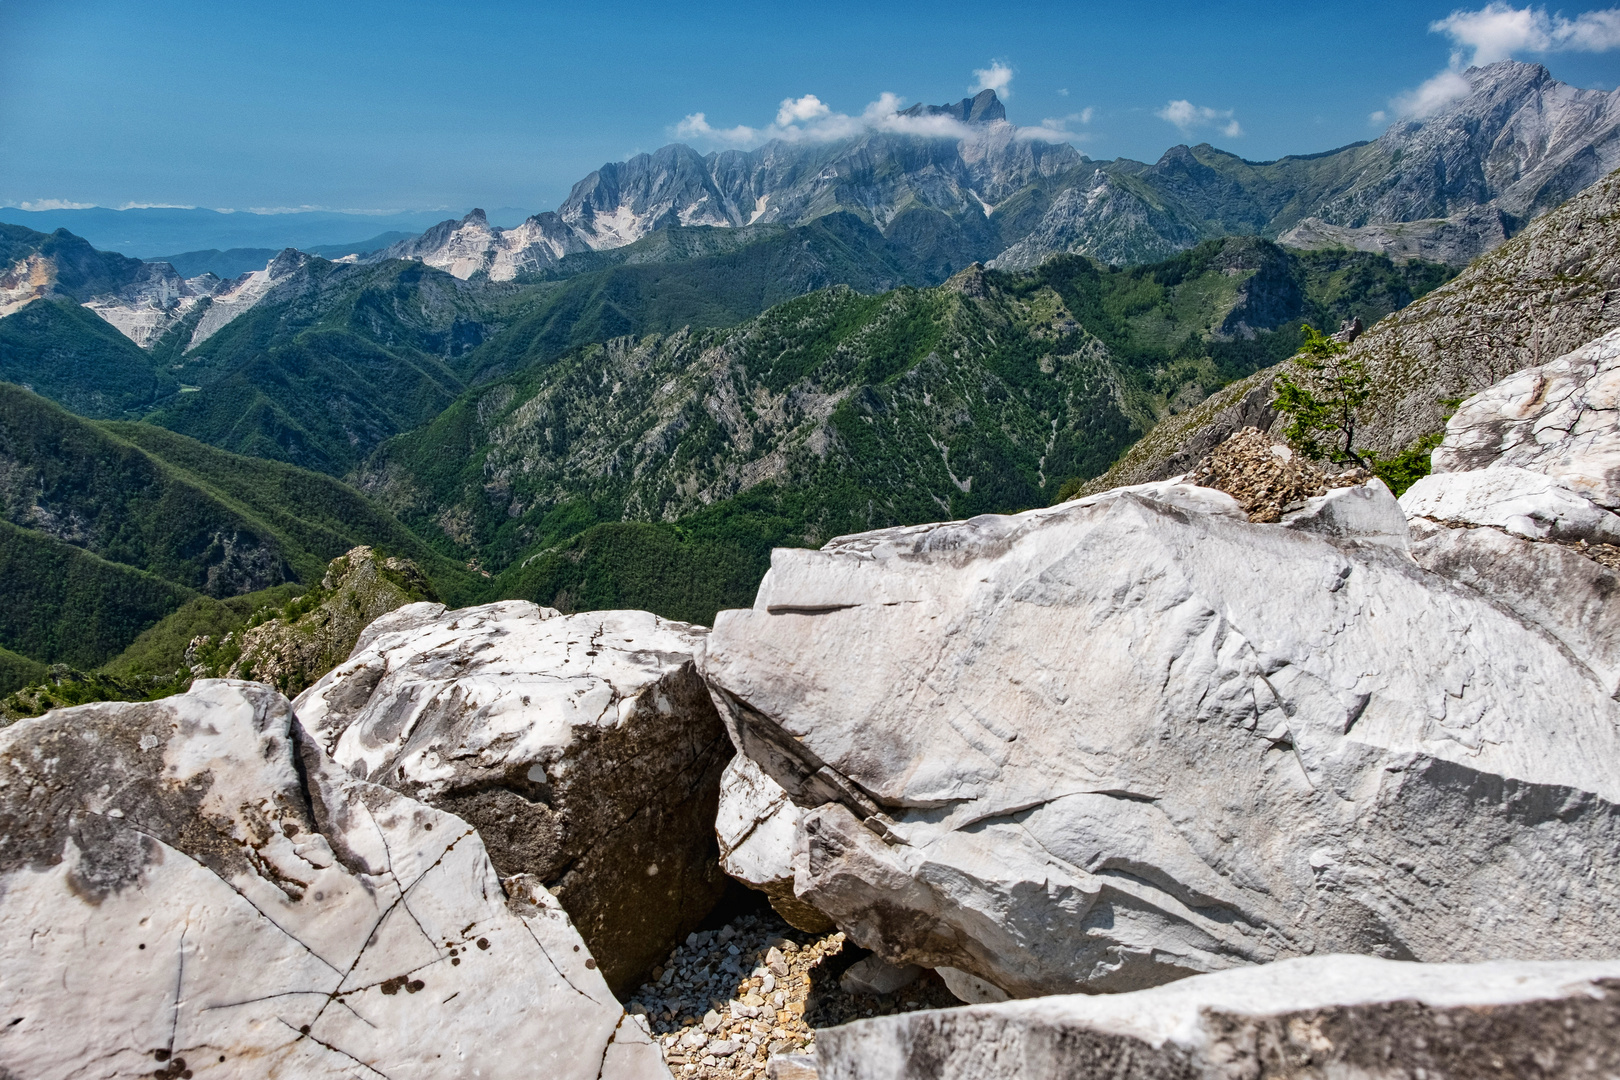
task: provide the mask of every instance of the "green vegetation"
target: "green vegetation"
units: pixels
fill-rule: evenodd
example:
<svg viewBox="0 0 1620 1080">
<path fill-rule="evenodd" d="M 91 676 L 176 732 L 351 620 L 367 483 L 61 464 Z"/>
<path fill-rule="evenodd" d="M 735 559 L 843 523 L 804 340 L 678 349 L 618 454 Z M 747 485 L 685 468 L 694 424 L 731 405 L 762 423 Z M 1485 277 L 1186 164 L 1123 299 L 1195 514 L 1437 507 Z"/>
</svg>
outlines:
<svg viewBox="0 0 1620 1080">
<path fill-rule="evenodd" d="M 325 574 L 329 561 L 362 543 L 416 560 L 441 594 L 458 604 L 475 602 L 485 594 L 484 580 L 432 550 L 382 508 L 337 480 L 276 462 L 240 457 L 143 423 L 87 421 L 21 388 L 0 384 L 0 582 L 9 601 L 0 611 L 0 693 L 41 679 L 47 663 L 103 673 L 127 683 L 127 693 L 145 695 L 171 684 L 187 643 L 197 634 L 220 636 L 267 602 L 283 603 Z M 78 675 L 56 677 L 52 685 L 68 686 Z"/>
<path fill-rule="evenodd" d="M 102 666 L 101 673 L 129 684 L 165 687 L 175 683 L 189 683 L 191 664 L 198 663 L 223 672 L 235 657 L 216 652 L 190 659 L 186 654 L 194 639 L 205 637 L 219 643 L 230 634 L 239 634 L 256 617 L 261 621 L 278 613 L 305 591 L 303 586 L 291 583 L 245 595 L 220 599 L 203 596 L 193 598 L 170 615 L 142 632 L 125 650 Z"/>
<path fill-rule="evenodd" d="M 141 570 L 111 562 L 52 537 L 0 521 L 0 585 L 7 599 L 0 607 L 0 646 L 35 661 L 92 668 L 118 654 L 143 630 L 171 613 L 196 594 L 190 589 Z"/>
<path fill-rule="evenodd" d="M 176 692 L 184 688 L 155 690 L 143 682 L 131 682 L 101 673 L 79 671 L 65 665 L 53 665 L 40 676 L 0 700 L 0 727 L 25 718 L 41 715 L 49 710 L 102 701 L 142 701 Z"/>
<path fill-rule="evenodd" d="M 1412 446 L 1388 459 L 1374 458 L 1371 464 L 1371 471 L 1383 481 L 1397 497 L 1401 496 L 1418 480 L 1430 474 L 1432 453 L 1440 444 L 1444 436 L 1444 431 L 1437 431 L 1424 436 L 1414 442 Z"/>
<path fill-rule="evenodd" d="M 1292 363 L 1299 375 L 1284 371 L 1275 378 L 1275 407 L 1292 418 L 1283 434 L 1310 458 L 1352 463 L 1365 469 L 1369 464 L 1354 449 L 1358 411 L 1373 392 L 1364 363 L 1349 354 L 1349 346 L 1306 326 L 1303 347 Z"/>
<path fill-rule="evenodd" d="M 635 606 L 702 622 L 714 608 L 747 602 L 775 544 L 818 544 L 843 532 L 1044 505 L 1102 470 L 1157 418 L 1193 406 L 1216 387 L 1292 355 L 1304 338 L 1305 319 L 1374 319 L 1450 273 L 1428 265 L 1400 266 L 1368 253 L 1293 253 L 1251 238 L 1211 242 L 1156 265 L 1116 271 L 1075 256 L 1057 257 L 1029 274 L 967 271 L 944 286 L 868 295 L 837 287 L 790 300 L 731 330 L 679 332 L 584 346 L 470 391 L 426 427 L 386 443 L 367 466 L 383 499 L 440 552 L 496 571 L 495 593 L 564 607 Z"/>
<path fill-rule="evenodd" d="M 119 417 L 146 410 L 163 397 L 176 392 L 178 385 L 170 373 L 160 370 L 151 357 L 103 319 L 72 300 L 45 300 L 34 302 L 0 321 L 0 379 L 26 386 L 86 417 Z"/>
<path fill-rule="evenodd" d="M 43 680 L 49 670 L 48 666 L 23 656 L 8 649 L 0 648 L 0 694 Z"/>
<path fill-rule="evenodd" d="M 98 696 L 151 697 L 248 662 L 243 634 L 308 623 L 334 599 L 317 586 L 329 561 L 361 543 L 412 560 L 427 575 L 423 591 L 454 606 L 519 596 L 568 610 L 629 606 L 706 624 L 720 608 L 749 604 L 774 547 L 810 545 L 870 528 L 1043 506 L 1103 470 L 1160 418 L 1192 408 L 1213 390 L 1291 355 L 1322 326 L 1358 316 L 1368 323 L 1446 279 L 1446 269 L 1355 252 L 1290 252 L 1255 237 L 1212 241 L 1153 265 L 1120 269 L 1065 255 L 1023 274 L 970 269 L 935 285 L 983 237 L 933 211 L 912 209 L 882 234 L 853 214 L 831 214 L 806 227 L 665 230 L 620 250 L 579 254 L 546 276 L 506 283 L 460 280 L 411 262 L 361 266 L 309 261 L 268 300 L 188 352 L 195 317 L 144 353 L 89 312 L 65 300 L 38 302 L 0 323 L 0 368 L 105 421 L 86 421 L 18 387 L 0 386 L 0 580 L 15 600 L 0 616 L 0 691 L 34 683 L 10 713 Z M 322 657 L 344 647 L 327 625 L 352 622 L 349 612 L 312 632 Z M 301 653 L 270 674 L 291 688 L 307 664 Z M 1377 465 L 1412 474 L 1418 457 Z M 333 478 L 354 476 L 375 499 Z M 128 418 L 161 397 L 145 423 Z"/>
</svg>

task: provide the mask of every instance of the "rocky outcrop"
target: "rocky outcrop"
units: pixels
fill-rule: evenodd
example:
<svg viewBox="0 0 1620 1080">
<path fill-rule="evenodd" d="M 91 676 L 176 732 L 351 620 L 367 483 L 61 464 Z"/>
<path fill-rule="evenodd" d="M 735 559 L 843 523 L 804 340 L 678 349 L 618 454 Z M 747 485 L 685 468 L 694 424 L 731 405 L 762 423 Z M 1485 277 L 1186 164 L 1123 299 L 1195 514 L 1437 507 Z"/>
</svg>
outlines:
<svg viewBox="0 0 1620 1080">
<path fill-rule="evenodd" d="M 417 601 L 437 600 L 432 585 L 411 561 L 395 557 L 383 557 L 362 544 L 331 562 L 318 588 L 295 600 L 283 613 L 242 631 L 239 654 L 228 668 L 227 676 L 269 683 L 288 695 L 296 695 L 349 656 L 364 629 L 381 615 Z M 202 651 L 209 643 L 199 640 L 191 651 Z"/>
<path fill-rule="evenodd" d="M 457 1077 L 647 1078 L 668 1076 L 642 1022 L 623 1013 L 558 903 L 531 879 L 498 880 L 477 833 L 456 817 L 336 769 L 318 746 L 303 738 L 284 697 L 259 683 L 202 681 L 186 694 L 151 703 L 105 703 L 58 711 L 0 730 L 0 1012 L 8 1019 L 0 1040 L 0 1074 L 11 1076 L 183 1077 L 187 1075 Z"/>
<path fill-rule="evenodd" d="M 1416 535 L 1412 553 L 1421 566 L 1465 584 L 1546 630 L 1581 660 L 1612 693 L 1620 693 L 1620 614 L 1612 600 L 1620 591 L 1620 461 L 1620 331 L 1614 331 L 1548 364 L 1518 372 L 1460 404 L 1432 458 L 1433 472 L 1413 485 L 1400 500 Z"/>
<path fill-rule="evenodd" d="M 772 906 L 791 926 L 808 933 L 825 933 L 834 928 L 830 920 L 794 895 L 793 849 L 802 812 L 786 793 L 749 758 L 739 754 L 730 761 L 722 774 L 716 824 L 722 869 L 733 878 L 767 895 Z"/>
<path fill-rule="evenodd" d="M 1395 222 L 1383 222 L 1356 227 L 1330 224 L 1317 217 L 1308 217 L 1278 237 L 1278 244 L 1304 249 L 1344 247 L 1356 250 L 1381 252 L 1396 260 L 1418 258 L 1460 267 L 1505 242 L 1509 235 L 1503 213 L 1495 209 L 1473 208 L 1454 217 Z"/>
<path fill-rule="evenodd" d="M 1013 994 L 1130 990 L 1218 969 L 1334 950 L 1433 961 L 1586 956 L 1620 929 L 1616 755 L 1620 726 L 1609 686 L 1553 638 L 1474 591 L 1414 566 L 1395 500 L 1377 483 L 1320 495 L 1278 525 L 1252 524 L 1228 494 L 1165 482 L 1117 491 L 1039 511 L 847 536 L 818 551 L 778 550 L 752 610 L 720 613 L 704 666 L 735 743 L 804 809 L 795 858 L 795 893 L 891 962 L 953 967 Z"/>
<path fill-rule="evenodd" d="M 1026 1077 L 1107 1076 L 1116 1080 L 1228 1080 L 1234 1076 L 1321 1080 L 1331 1077 L 1578 1078 L 1613 1074 L 1620 1066 L 1620 1047 L 1613 1035 L 1620 1018 L 1620 961 L 1422 965 L 1343 955 L 1285 961 L 1265 967 L 1198 976 L 1166 987 L 1113 996 L 1070 996 L 863 1020 L 826 1031 L 817 1039 L 819 1080 L 1021 1080 Z"/>
<path fill-rule="evenodd" d="M 314 257 L 289 247 L 271 259 L 263 270 L 254 271 L 219 287 L 213 294 L 190 336 L 186 351 L 196 348 L 230 323 L 268 298 L 273 299 L 281 287 L 295 280 Z"/>
<path fill-rule="evenodd" d="M 1550 362 L 1620 326 L 1620 173 L 1612 173 L 1564 205 L 1533 222 L 1517 237 L 1477 261 L 1452 281 L 1380 321 L 1353 343 L 1349 356 L 1365 364 L 1372 395 L 1359 414 L 1357 449 L 1386 458 L 1405 450 L 1420 438 L 1443 429 L 1453 403 L 1483 390 L 1512 373 Z M 1272 381 L 1284 365 L 1257 373 L 1217 393 L 1193 410 L 1164 419 L 1103 475 L 1084 487 L 1083 494 L 1180 475 L 1232 433 L 1250 424 L 1275 433 L 1280 422 L 1272 401 Z"/>
<path fill-rule="evenodd" d="M 489 225 L 484 210 L 476 208 L 462 219 L 445 221 L 419 236 L 393 245 L 368 257 L 367 262 L 391 259 L 415 259 L 465 280 L 482 272 L 492 281 L 507 281 L 525 273 L 541 272 L 558 264 L 566 255 L 592 250 L 577 233 L 554 213 L 535 214 L 515 228 L 505 229 Z"/>
<path fill-rule="evenodd" d="M 693 661 L 705 645 L 706 630 L 641 612 L 599 612 L 566 616 L 517 600 L 454 611 L 414 603 L 371 623 L 347 660 L 296 699 L 299 718 L 340 767 L 455 814 L 475 826 L 501 875 L 528 874 L 543 884 L 570 914 L 615 991 L 631 987 L 707 914 L 724 889 L 713 834 L 720 775 L 732 752 Z"/>
</svg>

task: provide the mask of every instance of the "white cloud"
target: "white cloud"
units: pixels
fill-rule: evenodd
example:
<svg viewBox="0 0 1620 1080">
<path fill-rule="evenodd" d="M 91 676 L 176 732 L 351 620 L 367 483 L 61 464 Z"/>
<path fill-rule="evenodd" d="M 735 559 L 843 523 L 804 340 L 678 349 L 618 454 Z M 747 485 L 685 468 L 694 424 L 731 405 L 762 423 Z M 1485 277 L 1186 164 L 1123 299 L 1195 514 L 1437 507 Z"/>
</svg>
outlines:
<svg viewBox="0 0 1620 1080">
<path fill-rule="evenodd" d="M 1185 136 L 1200 128 L 1215 127 L 1226 137 L 1239 137 L 1243 135 L 1241 126 L 1234 116 L 1233 110 L 1218 110 L 1205 106 L 1197 106 L 1186 100 L 1171 100 L 1163 108 L 1156 110 L 1155 115 L 1178 127 Z"/>
<path fill-rule="evenodd" d="M 1524 53 L 1547 53 L 1571 51 L 1601 52 L 1620 47 L 1620 8 L 1589 11 L 1570 19 L 1560 13 L 1549 16 L 1544 8 L 1516 8 L 1500 0 L 1494 0 L 1478 10 L 1457 9 L 1445 18 L 1430 23 L 1430 32 L 1448 35 L 1453 45 L 1449 66 L 1416 88 L 1392 98 L 1391 107 L 1398 115 L 1418 120 L 1434 115 L 1453 102 L 1471 93 L 1471 87 L 1461 74 L 1467 67 L 1490 64 Z"/>
<path fill-rule="evenodd" d="M 1453 66 L 1490 64 L 1524 52 L 1543 53 L 1566 51 L 1603 52 L 1620 46 L 1620 7 L 1581 13 L 1572 20 L 1560 13 L 1549 16 L 1544 8 L 1515 8 L 1499 0 L 1494 0 L 1478 11 L 1455 10 L 1444 19 L 1431 23 L 1430 32 L 1443 33 L 1451 38 L 1457 50 L 1453 57 Z"/>
<path fill-rule="evenodd" d="M 975 94 L 988 89 L 996 92 L 1000 97 L 1010 99 L 1012 95 L 1010 85 L 1014 75 L 1013 69 L 1003 61 L 993 59 L 987 69 L 975 69 L 973 73 L 978 81 L 969 89 Z"/>
<path fill-rule="evenodd" d="M 1069 96 L 1069 90 L 1066 88 L 1061 88 L 1057 90 L 1058 95 L 1065 97 Z"/>
<path fill-rule="evenodd" d="M 1081 111 L 1079 115 L 1079 122 L 1083 124 L 1090 124 L 1095 112 L 1094 107 L 1088 106 Z"/>
<path fill-rule="evenodd" d="M 1384 124 L 1388 118 L 1387 113 L 1383 110 L 1376 110 L 1369 114 L 1368 119 L 1369 124 L 1375 126 Z"/>
<path fill-rule="evenodd" d="M 835 112 L 814 93 L 782 100 L 772 123 L 761 128 L 745 125 L 723 128 L 712 125 L 703 111 L 689 114 L 674 127 L 673 135 L 681 141 L 747 149 L 776 139 L 792 143 L 836 141 L 871 131 L 954 139 L 968 138 L 983 128 L 941 115 L 901 116 L 905 100 L 886 91 L 856 115 Z M 1071 124 L 1088 125 L 1094 112 L 1088 108 L 1068 116 L 1043 120 L 1039 126 L 1014 128 L 1015 138 L 1059 142 L 1086 137 L 1069 129 Z M 1004 93 L 1013 71 L 997 62 L 989 69 L 975 72 L 984 88 Z"/>
<path fill-rule="evenodd" d="M 807 94 L 798 99 L 784 99 L 776 115 L 776 125 L 783 127 L 796 123 L 818 120 L 831 114 L 831 109 L 812 94 Z"/>
<path fill-rule="evenodd" d="M 96 203 L 86 203 L 55 199 L 43 199 L 31 201 L 23 201 L 16 204 L 19 209 L 26 211 L 41 211 L 86 209 L 96 207 Z"/>
<path fill-rule="evenodd" d="M 1070 125 L 1078 124 L 1083 126 L 1089 123 L 1093 114 L 1093 109 L 1089 107 L 1082 111 L 1055 118 L 1044 118 L 1038 126 L 1017 128 L 1015 134 L 1018 139 L 1053 142 L 1084 141 L 1091 137 L 1088 133 L 1072 131 Z"/>
<path fill-rule="evenodd" d="M 1467 80 L 1455 69 L 1447 69 L 1438 73 L 1413 90 L 1399 95 L 1390 101 L 1391 107 L 1402 118 L 1422 119 L 1436 114 L 1455 101 L 1467 96 L 1473 90 Z"/>
</svg>

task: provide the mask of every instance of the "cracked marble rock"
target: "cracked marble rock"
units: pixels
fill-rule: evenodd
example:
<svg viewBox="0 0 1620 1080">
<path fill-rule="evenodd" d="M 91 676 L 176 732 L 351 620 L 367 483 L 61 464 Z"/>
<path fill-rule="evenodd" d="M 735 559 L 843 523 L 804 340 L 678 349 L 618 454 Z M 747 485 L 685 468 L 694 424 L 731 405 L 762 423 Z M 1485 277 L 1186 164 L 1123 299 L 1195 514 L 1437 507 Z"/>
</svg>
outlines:
<svg viewBox="0 0 1620 1080">
<path fill-rule="evenodd" d="M 189 693 L 149 703 L 101 703 L 60 710 L 0 730 L 0 1075 L 42 1080 L 75 1076 L 359 1077 L 666 1077 L 658 1052 L 641 1023 L 623 1013 L 560 906 L 531 880 L 512 879 L 507 898 L 475 830 L 454 816 L 339 771 L 298 729 L 286 698 L 261 683 L 200 679 Z"/>
<path fill-rule="evenodd" d="M 1490 963 L 1474 965 L 1425 965 L 1333 954 L 1199 976 L 1167 986 L 1119 995 L 1074 995 L 861 1020 L 820 1033 L 817 1058 L 819 1080 L 1022 1080 L 1027 1077 L 1107 1076 L 1114 1080 L 1218 1080 L 1258 1076 L 1290 1080 L 1520 1077 L 1545 1079 L 1614 1076 L 1620 1069 L 1620 961 Z"/>
<path fill-rule="evenodd" d="M 1490 526 L 1530 539 L 1620 543 L 1620 432 L 1620 330 L 1614 330 L 1549 363 L 1516 372 L 1464 401 L 1447 423 L 1443 441 L 1432 454 L 1432 473 L 1416 482 L 1400 499 L 1406 514 L 1442 523 Z"/>
<path fill-rule="evenodd" d="M 1620 695 L 1620 574 L 1590 557 L 1588 544 L 1615 544 L 1620 536 L 1620 438 L 1620 330 L 1605 335 L 1548 364 L 1518 372 L 1462 403 L 1432 458 L 1435 472 L 1419 481 L 1400 500 L 1410 518 L 1413 556 L 1422 567 L 1465 584 L 1502 604 L 1555 637 L 1595 674 L 1612 695 Z"/>
<path fill-rule="evenodd" d="M 830 920 L 794 895 L 793 855 L 796 832 L 803 813 L 782 788 L 745 755 L 738 754 L 728 763 L 722 775 L 716 829 L 723 869 L 729 876 L 765 894 L 778 914 L 793 927 L 808 933 L 827 933 L 834 928 Z"/>
<path fill-rule="evenodd" d="M 735 743 L 805 811 L 794 842 L 795 893 L 889 961 L 959 969 L 1017 997 L 1066 992 L 1135 990 L 1197 973 L 1329 951 L 1428 961 L 1582 957 L 1611 949 L 1620 927 L 1620 714 L 1603 680 L 1550 636 L 1469 588 L 1418 568 L 1389 524 L 1399 512 L 1381 484 L 1340 490 L 1291 527 L 1251 523 L 1228 494 L 1166 480 L 1016 515 L 886 530 L 837 539 L 819 551 L 778 550 L 752 609 L 719 614 L 704 669 Z"/>
<path fill-rule="evenodd" d="M 693 661 L 705 644 L 707 629 L 632 610 L 561 615 L 522 600 L 452 611 L 435 604 L 411 604 L 371 623 L 347 660 L 295 699 L 298 718 L 341 768 L 458 815 L 476 826 L 500 875 L 532 874 L 557 897 L 589 945 L 615 993 L 633 988 L 705 916 L 724 890 L 714 832 L 720 774 L 733 752 Z"/>
</svg>

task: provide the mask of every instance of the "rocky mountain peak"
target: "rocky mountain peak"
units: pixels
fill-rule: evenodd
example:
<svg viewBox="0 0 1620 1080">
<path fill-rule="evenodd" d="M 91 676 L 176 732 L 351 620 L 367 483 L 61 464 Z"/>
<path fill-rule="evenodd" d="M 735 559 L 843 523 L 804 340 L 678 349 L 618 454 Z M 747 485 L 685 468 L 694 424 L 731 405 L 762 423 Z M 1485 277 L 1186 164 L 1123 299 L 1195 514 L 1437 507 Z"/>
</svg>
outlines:
<svg viewBox="0 0 1620 1080">
<path fill-rule="evenodd" d="M 987 89 L 953 104 L 935 105 L 916 104 L 898 114 L 909 117 L 948 116 L 967 123 L 989 123 L 1006 120 L 1006 110 L 993 89 Z"/>
</svg>

